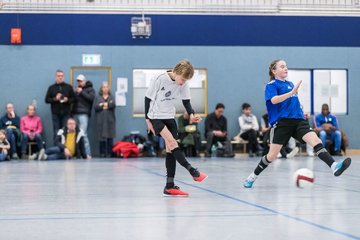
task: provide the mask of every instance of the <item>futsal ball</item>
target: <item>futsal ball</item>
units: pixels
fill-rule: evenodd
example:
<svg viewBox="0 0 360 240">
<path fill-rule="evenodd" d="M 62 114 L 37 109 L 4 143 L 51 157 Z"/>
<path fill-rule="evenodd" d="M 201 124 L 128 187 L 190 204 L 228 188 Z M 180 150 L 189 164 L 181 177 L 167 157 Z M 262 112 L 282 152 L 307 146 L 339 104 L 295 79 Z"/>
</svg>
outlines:
<svg viewBox="0 0 360 240">
<path fill-rule="evenodd" d="M 294 174 L 294 180 L 297 187 L 302 189 L 303 188 L 308 188 L 313 186 L 314 180 L 314 173 L 310 169 L 304 168 L 300 168 L 302 169 L 298 169 Z"/>
</svg>

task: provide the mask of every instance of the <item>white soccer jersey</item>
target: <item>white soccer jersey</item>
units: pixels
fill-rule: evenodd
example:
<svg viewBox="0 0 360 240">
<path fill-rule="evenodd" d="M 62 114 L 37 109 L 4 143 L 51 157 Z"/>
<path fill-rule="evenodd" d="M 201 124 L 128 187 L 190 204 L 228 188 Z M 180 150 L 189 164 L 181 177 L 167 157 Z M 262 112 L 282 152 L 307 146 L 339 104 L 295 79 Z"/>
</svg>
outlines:
<svg viewBox="0 0 360 240">
<path fill-rule="evenodd" d="M 174 101 L 179 98 L 183 100 L 186 99 L 190 99 L 190 90 L 187 82 L 181 86 L 176 84 L 169 76 L 168 72 L 164 72 L 156 75 L 154 77 L 151 81 L 146 93 L 147 98 L 151 99 L 148 115 L 149 119 L 172 119 L 175 117 L 176 111 L 174 104 Z"/>
</svg>

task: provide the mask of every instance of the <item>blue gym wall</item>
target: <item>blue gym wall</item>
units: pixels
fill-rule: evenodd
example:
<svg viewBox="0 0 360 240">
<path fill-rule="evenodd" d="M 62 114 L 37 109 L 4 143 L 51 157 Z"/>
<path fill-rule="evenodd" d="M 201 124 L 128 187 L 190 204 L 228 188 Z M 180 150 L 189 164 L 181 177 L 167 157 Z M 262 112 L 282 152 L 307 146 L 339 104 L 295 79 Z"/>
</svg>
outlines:
<svg viewBox="0 0 360 240">
<path fill-rule="evenodd" d="M 350 148 L 360 148 L 360 143 L 357 139 L 360 129 L 355 127 L 360 116 L 359 102 L 360 76 L 360 42 L 358 37 L 360 33 L 360 18 L 312 17 L 259 17 L 189 16 L 153 16 L 153 36 L 148 40 L 133 40 L 129 34 L 130 16 L 124 15 L 20 15 L 20 25 L 23 29 L 24 44 L 19 46 L 9 45 L 9 29 L 16 26 L 16 15 L 8 14 L 0 14 L 0 82 L 1 86 L 0 105 L 4 106 L 7 101 L 13 102 L 19 115 L 23 115 L 27 104 L 36 98 L 38 105 L 38 112 L 44 122 L 46 138 L 51 143 L 52 129 L 50 106 L 44 103 L 44 96 L 48 86 L 54 82 L 54 71 L 59 68 L 65 70 L 66 81 L 70 80 L 70 66 L 81 66 L 81 53 L 97 53 L 102 55 L 103 65 L 112 67 L 114 80 L 118 77 L 127 77 L 132 86 L 132 68 L 164 68 L 173 66 L 179 59 L 186 58 L 192 61 L 195 67 L 208 68 L 208 108 L 211 112 L 217 102 L 224 102 L 231 136 L 237 135 L 239 129 L 237 118 L 241 111 L 241 104 L 245 101 L 251 103 L 254 112 L 259 118 L 265 110 L 263 90 L 267 80 L 268 65 L 273 59 L 282 58 L 286 60 L 290 68 L 348 68 L 349 90 L 348 115 L 339 116 L 340 125 L 347 133 L 350 140 Z M 145 134 L 144 119 L 132 117 L 132 91 L 131 86 L 127 95 L 127 107 L 117 107 L 117 139 L 121 138 L 132 130 L 139 130 Z M 95 154 L 97 151 L 95 128 L 90 128 L 90 138 Z M 90 124 L 95 125 L 94 118 Z M 117 28 L 113 26 L 115 19 Z"/>
</svg>

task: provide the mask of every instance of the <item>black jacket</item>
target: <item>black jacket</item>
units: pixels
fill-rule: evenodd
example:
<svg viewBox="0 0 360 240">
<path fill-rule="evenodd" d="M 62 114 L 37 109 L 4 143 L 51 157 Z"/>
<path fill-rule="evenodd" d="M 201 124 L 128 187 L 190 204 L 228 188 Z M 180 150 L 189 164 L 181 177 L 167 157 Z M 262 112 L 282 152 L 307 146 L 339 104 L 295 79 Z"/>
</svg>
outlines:
<svg viewBox="0 0 360 240">
<path fill-rule="evenodd" d="M 73 109 L 73 113 L 76 114 L 88 114 L 90 117 L 93 103 L 95 96 L 95 91 L 93 88 L 93 84 L 89 81 L 88 80 L 80 93 L 80 94 L 75 93 L 75 103 Z"/>
<path fill-rule="evenodd" d="M 219 130 L 223 132 L 227 132 L 227 121 L 226 117 L 222 116 L 219 118 L 216 117 L 215 113 L 212 113 L 208 115 L 205 120 L 205 137 L 206 137 L 208 132 L 215 130 Z"/>
<path fill-rule="evenodd" d="M 75 137 L 76 143 L 75 152 L 75 156 L 73 157 L 86 159 L 87 157 L 85 150 L 84 139 L 84 132 L 78 127 L 76 127 L 76 132 Z M 55 145 L 59 147 L 63 152 L 65 148 L 65 144 L 67 135 L 67 131 L 68 131 L 67 127 L 65 127 L 59 130 L 55 139 Z"/>
<path fill-rule="evenodd" d="M 45 98 L 45 102 L 51 104 L 51 110 L 53 114 L 60 115 L 65 115 L 70 114 L 71 110 L 71 105 L 75 100 L 75 95 L 73 89 L 71 85 L 64 82 L 59 84 L 56 83 L 52 85 L 48 88 L 47 93 Z M 57 93 L 61 93 L 63 96 L 68 98 L 67 102 L 62 103 L 59 101 L 55 100 Z"/>
</svg>

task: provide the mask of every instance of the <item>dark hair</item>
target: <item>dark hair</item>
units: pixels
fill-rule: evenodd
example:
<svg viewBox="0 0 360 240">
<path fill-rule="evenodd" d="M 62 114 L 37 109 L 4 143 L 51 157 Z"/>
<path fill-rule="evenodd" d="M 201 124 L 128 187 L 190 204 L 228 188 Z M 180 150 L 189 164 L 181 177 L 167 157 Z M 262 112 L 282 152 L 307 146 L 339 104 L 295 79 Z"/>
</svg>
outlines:
<svg viewBox="0 0 360 240">
<path fill-rule="evenodd" d="M 59 69 L 58 70 L 57 68 L 56 73 L 64 73 L 63 70 Z"/>
<path fill-rule="evenodd" d="M 216 107 L 215 108 L 216 110 L 220 108 L 226 109 L 225 108 L 225 107 L 223 103 L 217 103 Z"/>
<path fill-rule="evenodd" d="M 322 105 L 321 109 L 326 108 L 329 110 L 330 109 L 328 104 L 326 103 L 322 104 Z"/>
<path fill-rule="evenodd" d="M 273 80 L 275 76 L 273 72 L 271 71 L 274 70 L 276 69 L 276 64 L 280 61 L 282 60 L 280 59 L 275 59 L 277 60 L 272 61 L 269 67 L 269 82 Z"/>
<path fill-rule="evenodd" d="M 251 105 L 247 103 L 243 103 L 242 106 L 242 110 L 246 109 L 251 107 Z"/>
</svg>

